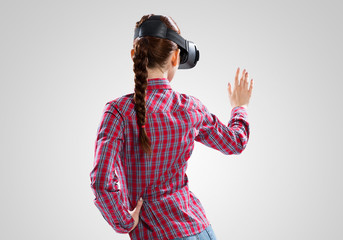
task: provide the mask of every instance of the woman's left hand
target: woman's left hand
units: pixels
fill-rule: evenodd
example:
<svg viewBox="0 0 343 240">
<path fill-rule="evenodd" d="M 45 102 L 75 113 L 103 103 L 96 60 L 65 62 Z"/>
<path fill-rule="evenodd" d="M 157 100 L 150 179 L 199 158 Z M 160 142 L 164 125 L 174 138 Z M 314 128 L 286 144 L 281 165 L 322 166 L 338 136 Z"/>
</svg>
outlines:
<svg viewBox="0 0 343 240">
<path fill-rule="evenodd" d="M 128 210 L 131 215 L 134 219 L 134 224 L 132 228 L 129 232 L 130 232 L 138 225 L 139 219 L 139 214 L 143 203 L 143 199 L 141 197 L 137 204 L 135 209 L 133 209 L 133 211 Z"/>
</svg>

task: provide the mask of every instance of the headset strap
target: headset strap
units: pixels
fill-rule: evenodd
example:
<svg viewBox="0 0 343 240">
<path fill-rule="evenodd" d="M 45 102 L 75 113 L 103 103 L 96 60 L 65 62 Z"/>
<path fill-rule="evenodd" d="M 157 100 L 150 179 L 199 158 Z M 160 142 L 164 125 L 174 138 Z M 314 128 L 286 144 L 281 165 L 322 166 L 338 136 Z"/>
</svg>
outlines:
<svg viewBox="0 0 343 240">
<path fill-rule="evenodd" d="M 186 40 L 175 31 L 171 29 L 168 28 L 164 22 L 160 20 L 160 15 L 154 15 L 142 23 L 140 27 L 135 29 L 134 38 L 135 39 L 138 37 L 148 36 L 152 36 L 161 38 L 168 39 L 174 42 L 180 47 L 188 51 L 188 47 L 187 40 Z"/>
</svg>

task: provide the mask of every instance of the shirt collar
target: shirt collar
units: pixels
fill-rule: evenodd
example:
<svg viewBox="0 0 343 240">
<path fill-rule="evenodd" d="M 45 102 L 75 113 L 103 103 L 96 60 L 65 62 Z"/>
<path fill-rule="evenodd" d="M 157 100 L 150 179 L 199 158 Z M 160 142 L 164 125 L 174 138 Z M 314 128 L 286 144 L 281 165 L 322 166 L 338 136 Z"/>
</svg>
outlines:
<svg viewBox="0 0 343 240">
<path fill-rule="evenodd" d="M 172 89 L 172 88 L 168 79 L 166 78 L 151 78 L 147 80 L 148 82 L 148 84 L 146 90 L 157 89 Z"/>
</svg>

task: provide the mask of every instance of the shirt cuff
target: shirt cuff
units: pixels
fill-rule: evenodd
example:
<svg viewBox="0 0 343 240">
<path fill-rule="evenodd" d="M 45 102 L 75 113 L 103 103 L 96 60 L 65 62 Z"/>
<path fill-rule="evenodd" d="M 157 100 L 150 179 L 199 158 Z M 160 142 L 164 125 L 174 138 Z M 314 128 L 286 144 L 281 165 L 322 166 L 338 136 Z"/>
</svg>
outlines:
<svg viewBox="0 0 343 240">
<path fill-rule="evenodd" d="M 115 229 L 116 232 L 121 233 L 129 233 L 129 232 L 132 228 L 133 227 L 135 222 L 133 217 L 131 215 L 131 217 L 128 223 L 126 224 L 128 225 L 123 226 L 120 228 Z"/>
<path fill-rule="evenodd" d="M 235 107 L 231 110 L 231 114 L 234 114 L 239 111 L 243 111 L 247 112 L 247 108 L 241 106 L 237 106 Z"/>
</svg>

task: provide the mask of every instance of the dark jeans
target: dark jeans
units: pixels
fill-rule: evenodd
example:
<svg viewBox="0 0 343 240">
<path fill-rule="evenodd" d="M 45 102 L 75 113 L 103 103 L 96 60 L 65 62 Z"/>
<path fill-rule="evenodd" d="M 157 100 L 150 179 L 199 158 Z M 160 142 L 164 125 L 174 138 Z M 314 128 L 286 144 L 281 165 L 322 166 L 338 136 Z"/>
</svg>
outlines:
<svg viewBox="0 0 343 240">
<path fill-rule="evenodd" d="M 217 239 L 215 234 L 212 228 L 211 224 L 201 232 L 197 234 L 186 237 L 173 239 L 174 240 L 215 240 Z"/>
</svg>

